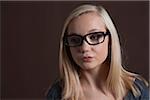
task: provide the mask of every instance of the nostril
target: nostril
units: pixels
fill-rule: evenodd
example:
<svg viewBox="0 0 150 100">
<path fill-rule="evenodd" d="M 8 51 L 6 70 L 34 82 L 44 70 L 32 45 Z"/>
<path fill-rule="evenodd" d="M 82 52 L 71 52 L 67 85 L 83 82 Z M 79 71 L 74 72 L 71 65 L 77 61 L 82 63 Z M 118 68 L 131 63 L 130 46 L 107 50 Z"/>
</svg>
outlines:
<svg viewBox="0 0 150 100">
<path fill-rule="evenodd" d="M 82 55 L 83 54 L 87 51 L 81 51 Z"/>
</svg>

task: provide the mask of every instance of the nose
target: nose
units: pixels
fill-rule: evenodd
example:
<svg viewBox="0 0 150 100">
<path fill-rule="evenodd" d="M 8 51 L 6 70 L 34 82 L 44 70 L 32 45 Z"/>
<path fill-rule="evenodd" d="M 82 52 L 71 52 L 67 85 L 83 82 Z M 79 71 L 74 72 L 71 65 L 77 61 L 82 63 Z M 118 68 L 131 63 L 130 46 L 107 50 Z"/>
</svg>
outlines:
<svg viewBox="0 0 150 100">
<path fill-rule="evenodd" d="M 89 52 L 91 48 L 91 46 L 84 40 L 81 46 L 80 45 L 80 49 L 81 53 Z"/>
</svg>

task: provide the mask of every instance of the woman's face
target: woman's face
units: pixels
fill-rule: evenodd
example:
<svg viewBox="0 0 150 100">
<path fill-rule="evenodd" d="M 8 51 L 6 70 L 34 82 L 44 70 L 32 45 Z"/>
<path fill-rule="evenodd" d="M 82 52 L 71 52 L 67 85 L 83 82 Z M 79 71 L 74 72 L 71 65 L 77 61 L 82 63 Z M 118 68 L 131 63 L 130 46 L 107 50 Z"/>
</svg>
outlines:
<svg viewBox="0 0 150 100">
<path fill-rule="evenodd" d="M 98 67 L 100 67 L 102 63 L 106 60 L 108 53 L 108 39 L 109 41 L 108 34 L 105 38 L 104 42 L 101 43 L 96 45 L 89 45 L 84 39 L 82 45 L 74 47 L 70 47 L 70 51 L 73 59 L 76 63 L 78 65 L 82 68 L 80 69 L 87 70 L 92 69 Z M 84 36 L 87 34 L 97 32 L 106 32 L 106 28 L 104 23 L 103 22 L 101 18 L 97 13 L 91 12 L 89 13 L 88 13 L 81 15 L 78 17 L 72 20 L 68 27 L 68 35 L 75 34 L 79 35 Z"/>
</svg>

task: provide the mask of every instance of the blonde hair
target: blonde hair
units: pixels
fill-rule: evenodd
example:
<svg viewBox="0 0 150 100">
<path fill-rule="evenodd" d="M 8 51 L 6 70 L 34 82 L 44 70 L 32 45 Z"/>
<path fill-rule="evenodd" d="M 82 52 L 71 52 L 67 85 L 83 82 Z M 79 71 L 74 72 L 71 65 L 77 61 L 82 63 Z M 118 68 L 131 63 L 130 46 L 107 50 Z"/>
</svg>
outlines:
<svg viewBox="0 0 150 100">
<path fill-rule="evenodd" d="M 77 100 L 79 99 L 79 95 L 81 91 L 80 88 L 81 87 L 80 84 L 79 75 L 78 71 L 77 66 L 72 59 L 69 49 L 69 48 L 64 45 L 63 40 L 64 35 L 67 33 L 67 29 L 70 22 L 75 18 L 85 13 L 94 12 L 96 12 L 103 20 L 107 29 L 108 29 L 111 35 L 111 42 L 110 49 L 111 47 L 110 56 L 110 67 L 108 75 L 106 82 L 106 86 L 112 91 L 116 99 L 117 99 L 126 95 L 127 90 L 131 89 L 134 95 L 136 96 L 140 95 L 140 91 L 133 85 L 133 80 L 132 82 L 131 77 L 137 77 L 138 75 L 127 71 L 124 69 L 122 65 L 121 50 L 120 44 L 118 36 L 117 31 L 112 21 L 112 20 L 107 12 L 102 6 L 88 5 L 82 5 L 75 9 L 66 20 L 62 32 L 60 44 L 59 60 L 60 68 L 60 75 L 63 81 L 63 86 L 62 99 Z"/>
</svg>

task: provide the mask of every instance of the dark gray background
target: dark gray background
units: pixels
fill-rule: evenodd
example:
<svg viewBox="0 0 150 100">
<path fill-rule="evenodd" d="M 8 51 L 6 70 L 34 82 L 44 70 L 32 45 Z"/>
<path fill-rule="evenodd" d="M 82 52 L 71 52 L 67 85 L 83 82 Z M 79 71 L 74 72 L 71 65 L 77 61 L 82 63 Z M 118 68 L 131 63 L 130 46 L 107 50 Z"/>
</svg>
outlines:
<svg viewBox="0 0 150 100">
<path fill-rule="evenodd" d="M 37 98 L 41 99 L 44 98 L 45 93 L 49 86 L 59 75 L 58 63 L 59 41 L 60 35 L 64 20 L 73 9 L 82 3 L 90 3 L 88 2 L 74 2 L 76 1 L 67 2 L 61 1 L 63 2 L 40 2 L 42 1 L 36 2 L 16 2 L 12 1 L 7 2 L 1 1 L 1 44 L 2 42 L 1 49 L 1 60 L 2 65 L 1 70 L 1 98 L 6 99 L 18 99 L 20 100 L 24 98 L 28 99 Z M 108 1 L 104 2 L 89 2 L 98 5 L 103 5 L 109 12 L 112 17 L 123 40 L 124 56 L 124 60 L 127 70 L 138 73 L 148 80 L 149 75 L 149 12 L 149 2 L 135 1 L 134 2 L 128 1 L 124 2 L 118 1 Z"/>
</svg>

